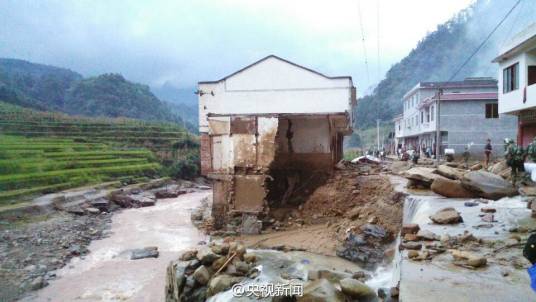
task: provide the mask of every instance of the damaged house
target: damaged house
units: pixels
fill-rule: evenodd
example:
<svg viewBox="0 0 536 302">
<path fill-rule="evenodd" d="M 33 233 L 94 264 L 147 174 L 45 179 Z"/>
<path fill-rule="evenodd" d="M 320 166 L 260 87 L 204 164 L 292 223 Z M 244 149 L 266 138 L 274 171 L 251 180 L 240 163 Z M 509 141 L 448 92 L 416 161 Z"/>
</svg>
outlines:
<svg viewBox="0 0 536 302">
<path fill-rule="evenodd" d="M 289 194 L 318 171 L 330 171 L 343 156 L 343 137 L 352 133 L 353 108 L 356 104 L 356 94 L 351 77 L 347 76 L 330 77 L 273 55 L 270 55 L 220 80 L 199 82 L 198 86 L 199 104 L 199 128 L 201 144 L 201 173 L 214 181 L 212 210 L 215 228 L 222 228 L 232 220 L 241 222 L 237 226 L 245 233 L 257 232 L 261 227 L 259 219 L 266 216 L 271 207 L 284 206 Z"/>
</svg>

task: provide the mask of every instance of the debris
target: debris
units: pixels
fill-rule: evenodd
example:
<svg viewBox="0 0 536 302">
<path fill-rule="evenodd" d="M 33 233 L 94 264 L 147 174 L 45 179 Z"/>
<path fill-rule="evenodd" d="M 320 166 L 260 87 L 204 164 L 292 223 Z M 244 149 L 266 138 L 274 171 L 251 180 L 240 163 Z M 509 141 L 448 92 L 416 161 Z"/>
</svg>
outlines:
<svg viewBox="0 0 536 302">
<path fill-rule="evenodd" d="M 517 194 L 516 188 L 512 186 L 512 184 L 500 177 L 492 173 L 487 172 L 483 171 L 473 171 L 465 174 L 462 180 L 462 185 L 468 189 L 477 193 L 481 197 L 489 199 L 497 200 L 503 197 L 509 196 L 513 196 Z"/>
<path fill-rule="evenodd" d="M 482 211 L 480 212 L 487 213 L 494 213 L 497 211 L 495 210 L 497 209 L 493 208 L 486 207 L 484 208 L 479 209 Z"/>
<path fill-rule="evenodd" d="M 130 259 L 132 260 L 136 260 L 146 258 L 157 258 L 159 255 L 158 247 L 145 247 L 141 249 L 135 249 L 131 251 L 131 254 Z"/>
<path fill-rule="evenodd" d="M 434 215 L 430 216 L 430 218 L 434 223 L 441 224 L 454 224 L 458 223 L 463 222 L 463 220 L 459 213 L 453 208 L 444 208 L 435 213 Z"/>
<path fill-rule="evenodd" d="M 376 297 L 376 294 L 373 289 L 372 289 L 362 282 L 352 278 L 346 278 L 341 280 L 340 280 L 339 284 L 343 293 L 353 298 L 360 299 L 371 299 Z"/>
<path fill-rule="evenodd" d="M 407 234 L 416 234 L 420 229 L 419 225 L 417 224 L 404 224 L 402 227 L 401 231 L 401 235 L 403 236 Z"/>
</svg>

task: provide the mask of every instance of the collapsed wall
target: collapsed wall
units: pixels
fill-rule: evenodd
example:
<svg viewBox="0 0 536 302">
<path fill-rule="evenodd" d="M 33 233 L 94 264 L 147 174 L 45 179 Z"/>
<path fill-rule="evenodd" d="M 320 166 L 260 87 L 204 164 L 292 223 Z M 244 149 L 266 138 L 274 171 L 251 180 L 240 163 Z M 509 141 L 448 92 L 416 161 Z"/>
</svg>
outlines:
<svg viewBox="0 0 536 302">
<path fill-rule="evenodd" d="M 218 229 L 232 227 L 243 233 L 259 233 L 263 223 L 258 219 L 266 216 L 272 206 L 284 206 L 289 197 L 298 190 L 303 183 L 311 182 L 315 171 L 329 172 L 342 156 L 342 134 L 336 131 L 337 117 L 308 115 L 295 116 L 273 115 L 209 116 L 211 164 L 211 170 L 207 177 L 214 179 L 213 210 L 214 227 Z"/>
</svg>

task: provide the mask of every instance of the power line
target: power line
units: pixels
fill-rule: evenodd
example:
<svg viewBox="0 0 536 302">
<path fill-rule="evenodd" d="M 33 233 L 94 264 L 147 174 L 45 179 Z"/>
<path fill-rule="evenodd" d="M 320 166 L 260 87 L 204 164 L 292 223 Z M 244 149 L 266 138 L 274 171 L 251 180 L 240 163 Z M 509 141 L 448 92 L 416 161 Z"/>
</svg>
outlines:
<svg viewBox="0 0 536 302">
<path fill-rule="evenodd" d="M 360 0 L 357 1 L 358 9 L 358 13 L 360 26 L 361 30 L 362 40 L 363 51 L 365 59 L 365 63 L 367 78 L 367 84 L 370 85 L 370 79 L 369 72 L 367 55 L 365 42 L 365 38 L 363 25 L 362 18 L 360 2 Z"/>
<path fill-rule="evenodd" d="M 381 70 L 380 51 L 380 0 L 377 0 L 377 61 L 378 81 L 380 81 L 381 77 Z"/>
<path fill-rule="evenodd" d="M 514 27 L 515 27 L 516 23 L 516 20 L 519 20 L 520 15 L 523 10 L 524 4 L 527 2 L 523 2 L 513 20 L 512 19 L 512 23 L 502 42 L 500 46 L 500 50 L 505 46 L 507 41 L 509 41 L 509 37 L 510 37 Z M 488 65 L 483 75 L 487 75 L 489 70 L 493 65 L 492 63 L 488 63 Z M 494 55 L 489 61 L 495 57 Z"/>
<path fill-rule="evenodd" d="M 521 1 L 522 0 L 518 0 L 514 5 L 508 12 L 494 28 L 487 36 L 482 42 L 475 50 L 448 80 L 449 82 L 454 79 L 454 78 L 473 57 L 482 47 L 489 39 L 492 35 L 500 26 L 506 19 L 517 6 Z"/>
</svg>

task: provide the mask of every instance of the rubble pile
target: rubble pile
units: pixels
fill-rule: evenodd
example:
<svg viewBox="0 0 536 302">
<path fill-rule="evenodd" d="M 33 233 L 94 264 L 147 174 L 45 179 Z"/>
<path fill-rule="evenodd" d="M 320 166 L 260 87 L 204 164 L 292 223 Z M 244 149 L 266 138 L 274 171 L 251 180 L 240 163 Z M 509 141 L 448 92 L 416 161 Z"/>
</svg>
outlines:
<svg viewBox="0 0 536 302">
<path fill-rule="evenodd" d="M 216 244 L 202 246 L 197 249 L 184 252 L 178 260 L 170 263 L 167 269 L 166 286 L 166 301 L 205 301 L 207 297 L 210 297 L 220 292 L 230 289 L 232 285 L 240 282 L 245 278 L 255 278 L 259 271 L 255 268 L 256 256 L 246 252 L 246 248 L 243 244 L 235 242 L 230 243 Z"/>
</svg>

